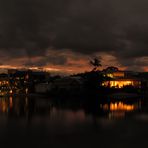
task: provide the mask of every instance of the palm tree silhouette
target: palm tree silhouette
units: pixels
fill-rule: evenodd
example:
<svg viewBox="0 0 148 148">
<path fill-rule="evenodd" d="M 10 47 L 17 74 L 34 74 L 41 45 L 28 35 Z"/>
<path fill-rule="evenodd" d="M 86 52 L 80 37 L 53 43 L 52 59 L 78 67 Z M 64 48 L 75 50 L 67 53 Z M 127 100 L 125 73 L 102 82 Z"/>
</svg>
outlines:
<svg viewBox="0 0 148 148">
<path fill-rule="evenodd" d="M 90 60 L 90 64 L 94 67 L 92 70 L 93 71 L 97 71 L 95 70 L 99 69 L 97 68 L 102 66 L 101 63 L 100 59 L 96 58 L 92 59 L 94 60 Z"/>
</svg>

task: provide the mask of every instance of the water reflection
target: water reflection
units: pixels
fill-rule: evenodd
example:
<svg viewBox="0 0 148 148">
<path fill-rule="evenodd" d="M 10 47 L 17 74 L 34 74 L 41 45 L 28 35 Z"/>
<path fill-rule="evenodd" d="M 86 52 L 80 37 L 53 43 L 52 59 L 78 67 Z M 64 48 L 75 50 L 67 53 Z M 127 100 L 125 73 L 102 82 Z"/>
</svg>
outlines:
<svg viewBox="0 0 148 148">
<path fill-rule="evenodd" d="M 102 108 L 104 112 L 108 112 L 108 115 L 109 119 L 116 118 L 124 118 L 126 115 L 126 113 L 131 113 L 137 110 L 140 110 L 141 108 L 141 99 L 137 100 L 139 101 L 133 102 L 128 102 L 124 101 L 126 102 L 121 101 L 117 101 L 103 104 L 100 105 L 100 108 Z"/>
<path fill-rule="evenodd" d="M 0 101 L 0 113 L 7 113 L 12 106 L 12 100 L 9 101 L 9 99 L 3 98 L 1 98 Z"/>
<path fill-rule="evenodd" d="M 115 110 L 119 111 L 117 110 L 121 111 L 119 110 L 124 111 L 134 111 L 132 110 L 136 109 L 136 105 L 135 107 L 132 103 L 132 105 L 126 104 L 122 102 L 114 102 L 116 103 L 111 103 L 110 106 L 110 110 L 113 111 L 117 111 Z"/>
<path fill-rule="evenodd" d="M 124 118 L 137 112 L 138 111 L 142 111 L 144 105 L 142 105 L 143 101 L 144 100 L 138 99 L 135 101 L 106 101 L 102 103 L 101 102 L 97 100 L 89 102 L 75 100 L 71 101 L 67 101 L 59 99 L 54 100 L 52 99 L 46 98 L 28 97 L 13 97 L 8 98 L 0 98 L 0 113 L 2 114 L 6 113 L 7 116 L 12 118 L 15 117 L 26 117 L 27 120 L 31 120 L 32 118 L 36 116 L 40 116 L 40 118 L 46 117 L 52 120 L 54 119 L 59 120 L 64 120 L 70 123 L 71 122 L 81 121 L 82 122 L 86 120 L 86 118 L 92 116 L 94 119 L 94 117 L 99 118 L 106 118 L 110 119 L 119 118 Z"/>
<path fill-rule="evenodd" d="M 16 147 L 15 143 L 18 143 L 19 147 L 24 145 L 24 147 L 30 147 L 30 143 L 32 144 L 31 147 L 51 146 L 59 147 L 64 146 L 68 143 L 68 147 L 77 147 L 81 143 L 83 143 L 82 147 L 92 146 L 93 143 L 99 147 L 111 147 L 111 143 L 113 147 L 121 147 L 121 143 L 125 144 L 125 140 L 127 140 L 127 144 L 123 147 L 128 147 L 129 138 L 134 143 L 140 139 L 147 137 L 148 135 L 141 133 L 146 131 L 148 134 L 147 120 L 148 122 L 148 101 L 139 99 L 130 101 L 105 100 L 101 101 L 101 99 L 91 99 L 87 100 L 83 99 L 71 99 L 69 98 L 65 100 L 60 98 L 55 99 L 36 97 L 28 97 L 22 96 L 20 97 L 0 98 L 0 132 L 1 130 L 0 139 L 0 143 L 4 143 L 2 142 L 5 141 L 7 146 L 12 147 L 12 142 Z M 142 123 L 141 125 L 138 123 Z"/>
</svg>

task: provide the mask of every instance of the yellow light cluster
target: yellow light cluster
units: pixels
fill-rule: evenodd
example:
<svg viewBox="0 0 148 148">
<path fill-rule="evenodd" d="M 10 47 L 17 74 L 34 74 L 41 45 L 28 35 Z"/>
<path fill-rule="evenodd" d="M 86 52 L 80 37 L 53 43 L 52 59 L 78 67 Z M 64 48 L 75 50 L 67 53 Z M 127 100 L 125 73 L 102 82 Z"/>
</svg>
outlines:
<svg viewBox="0 0 148 148">
<path fill-rule="evenodd" d="M 122 77 L 126 76 L 125 75 L 124 72 L 116 72 L 112 73 L 107 73 L 107 76 L 111 78 Z"/>
<path fill-rule="evenodd" d="M 130 111 L 134 110 L 134 105 L 128 105 L 121 102 L 117 103 L 111 103 L 110 106 L 110 110 L 112 111 L 121 110 L 126 111 Z"/>
<path fill-rule="evenodd" d="M 140 87 L 140 81 L 139 83 L 135 82 L 132 80 L 115 80 L 113 81 L 107 81 L 103 83 L 102 82 L 102 86 L 108 87 L 113 88 L 111 87 L 118 88 L 123 88 L 125 86 L 133 86 Z"/>
<path fill-rule="evenodd" d="M 7 81 L 0 81 L 0 85 L 3 85 L 7 84 L 8 86 L 9 82 Z"/>
<path fill-rule="evenodd" d="M 113 78 L 113 74 L 109 74 L 111 73 L 107 74 L 107 77 Z"/>
<path fill-rule="evenodd" d="M 137 106 L 125 104 L 122 102 L 114 102 L 116 103 L 111 103 L 108 105 L 109 104 L 104 104 L 103 107 L 104 110 L 117 111 L 132 111 L 137 108 L 135 107 Z"/>
<path fill-rule="evenodd" d="M 110 81 L 110 87 L 112 87 L 123 88 L 125 86 L 132 85 L 133 87 L 133 84 L 134 86 L 133 81 Z"/>
<path fill-rule="evenodd" d="M 113 77 L 124 77 L 124 75 L 125 77 L 124 72 L 114 72 L 113 75 Z"/>
</svg>

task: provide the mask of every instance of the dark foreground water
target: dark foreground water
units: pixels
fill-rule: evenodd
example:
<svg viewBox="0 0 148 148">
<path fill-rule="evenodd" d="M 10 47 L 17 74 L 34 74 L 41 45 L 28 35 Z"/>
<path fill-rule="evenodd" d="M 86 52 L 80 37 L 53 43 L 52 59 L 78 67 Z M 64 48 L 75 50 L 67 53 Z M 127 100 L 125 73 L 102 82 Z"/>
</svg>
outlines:
<svg viewBox="0 0 148 148">
<path fill-rule="evenodd" d="M 102 147 L 100 148 L 109 147 L 118 148 L 133 147 L 137 148 L 144 147 L 148 147 L 148 103 L 147 98 L 143 99 L 140 98 L 123 101 L 108 100 L 101 102 L 96 99 L 93 101 L 84 101 L 85 99 L 79 101 L 79 99 L 73 99 L 69 102 L 70 98 L 65 100 L 59 99 L 53 100 L 49 98 L 38 98 L 40 97 L 33 98 L 17 97 L 13 98 L 12 97 L 8 98 L 0 98 L 0 147 L 16 147 L 25 148 L 30 147 L 34 148 L 39 147 L 61 147 L 74 148 L 79 147 L 83 148 L 88 147 Z"/>
</svg>

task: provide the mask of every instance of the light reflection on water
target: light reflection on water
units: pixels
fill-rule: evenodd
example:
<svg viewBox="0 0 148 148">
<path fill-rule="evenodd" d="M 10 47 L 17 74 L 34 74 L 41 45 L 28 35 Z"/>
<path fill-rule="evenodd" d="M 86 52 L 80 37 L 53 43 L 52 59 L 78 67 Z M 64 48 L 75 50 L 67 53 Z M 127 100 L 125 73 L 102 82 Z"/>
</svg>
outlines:
<svg viewBox="0 0 148 148">
<path fill-rule="evenodd" d="M 19 117 L 26 117 L 30 119 L 36 117 L 34 116 L 39 116 L 41 119 L 45 117 L 49 117 L 52 121 L 56 119 L 59 122 L 60 119 L 62 124 L 62 122 L 72 123 L 86 121 L 88 116 L 90 119 L 90 117 L 114 119 L 114 118 L 118 119 L 126 117 L 129 113 L 134 115 L 137 111 L 142 111 L 143 108 L 141 99 L 137 99 L 136 101 L 116 101 L 107 101 L 102 103 L 98 102 L 87 104 L 77 101 L 79 102 L 64 101 L 63 103 L 60 99 L 60 101 L 54 101 L 48 98 L 33 98 L 21 97 L 17 97 L 13 98 L 12 97 L 8 98 L 0 98 L 0 113 L 12 118 L 17 116 L 19 120 Z"/>
<path fill-rule="evenodd" d="M 83 119 L 87 114 L 88 111 L 90 115 L 94 113 L 94 110 L 96 113 L 109 112 L 133 112 L 137 110 L 141 110 L 142 108 L 142 103 L 141 99 L 134 101 L 130 102 L 124 101 L 115 101 L 105 102 L 98 104 L 98 106 L 95 104 L 94 106 L 87 104 L 81 104 L 80 101 L 77 105 L 73 102 L 63 102 L 62 104 L 62 101 L 58 102 L 54 102 L 54 101 L 47 98 L 26 98 L 28 97 L 21 98 L 17 97 L 15 98 L 9 97 L 11 98 L 0 98 L 0 113 L 10 113 L 10 117 L 11 115 L 11 113 L 20 115 L 21 114 L 25 116 L 28 112 L 32 113 L 33 115 L 42 114 L 40 115 L 45 115 L 49 114 L 52 116 L 61 115 L 65 114 L 68 118 L 73 119 L 74 117 L 74 115 L 76 115 L 80 116 L 80 119 Z"/>
<path fill-rule="evenodd" d="M 137 110 L 141 110 L 141 99 L 137 100 L 139 101 L 134 102 L 130 103 L 132 102 L 115 101 L 114 102 L 112 101 L 108 103 L 100 104 L 100 108 L 102 108 L 104 112 L 108 112 L 108 115 L 109 119 L 116 118 L 124 118 L 126 115 L 126 113 L 131 113 Z"/>
<path fill-rule="evenodd" d="M 44 98 L 20 97 L 13 97 L 8 98 L 0 98 L 0 147 L 4 140 L 6 143 L 6 147 L 14 146 L 17 144 L 21 145 L 21 147 L 30 147 L 30 145 L 38 147 L 45 146 L 60 147 L 61 145 L 65 146 L 65 142 L 68 147 L 77 147 L 81 142 L 85 148 L 93 144 L 104 147 L 108 147 L 112 145 L 114 147 L 120 147 L 122 142 L 124 147 L 129 146 L 129 138 L 131 145 L 136 143 L 134 142 L 137 141 L 143 136 L 143 131 L 148 133 L 148 129 L 147 125 L 148 119 L 148 103 L 143 100 L 139 99 L 130 101 L 119 101 L 115 100 L 109 101 L 103 101 L 95 100 L 90 102 L 82 101 L 74 99 L 72 101 L 68 100 Z M 134 147 L 140 147 L 141 145 L 136 144 Z M 148 134 L 144 133 L 145 137 L 148 136 Z M 122 139 L 124 139 L 124 144 L 122 140 Z M 98 144 L 98 139 L 100 140 Z M 104 142 L 107 140 L 109 142 Z M 141 143 L 144 138 L 143 137 Z M 125 139 L 127 142 L 126 144 Z"/>
</svg>

